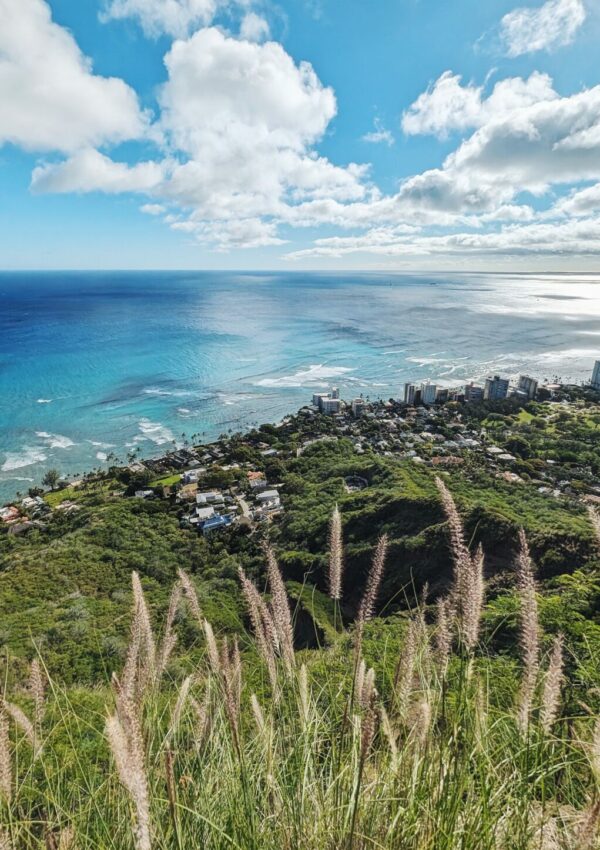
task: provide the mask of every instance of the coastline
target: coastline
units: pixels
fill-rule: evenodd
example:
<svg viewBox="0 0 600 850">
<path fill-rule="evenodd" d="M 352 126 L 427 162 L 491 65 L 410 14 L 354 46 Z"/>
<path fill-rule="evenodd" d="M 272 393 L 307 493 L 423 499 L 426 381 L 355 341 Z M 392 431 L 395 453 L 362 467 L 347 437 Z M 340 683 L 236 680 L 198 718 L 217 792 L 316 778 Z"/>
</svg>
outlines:
<svg viewBox="0 0 600 850">
<path fill-rule="evenodd" d="M 511 420 L 526 433 L 532 420 L 543 415 L 552 418 L 553 408 L 578 418 L 582 404 L 592 410 L 591 419 L 600 418 L 600 395 L 590 387 L 571 385 L 556 385 L 552 395 L 543 387 L 547 401 L 532 401 L 515 397 L 492 403 L 473 404 L 453 401 L 417 407 L 391 399 L 351 405 L 340 401 L 340 412 L 333 415 L 322 413 L 314 404 L 305 406 L 277 422 L 226 434 L 211 442 L 193 444 L 187 441 L 169 450 L 142 457 L 138 447 L 125 464 L 116 461 L 106 469 L 91 470 L 83 476 L 61 479 L 52 489 L 33 487 L 5 503 L 3 512 L 10 506 L 17 512 L 3 522 L 8 525 L 45 521 L 50 513 L 75 511 L 80 497 L 96 491 L 117 498 L 131 496 L 186 501 L 206 482 L 204 489 L 219 491 L 229 506 L 223 514 L 233 522 L 248 514 L 243 504 L 241 512 L 231 509 L 232 499 L 237 502 L 254 471 L 264 479 L 264 489 L 277 486 L 277 472 L 313 445 L 325 439 L 347 439 L 356 455 L 378 455 L 430 467 L 441 471 L 476 461 L 495 476 L 514 483 L 523 482 L 535 474 L 523 458 L 509 452 L 511 442 L 504 437 L 505 447 L 499 449 L 486 416 Z M 565 477 L 571 478 L 583 464 L 568 463 L 569 471 L 549 457 L 545 462 L 546 470 L 538 474 L 538 489 L 556 498 L 583 499 L 586 503 L 600 502 L 600 487 L 590 485 L 578 492 Z M 279 511 L 281 504 L 277 497 L 271 507 Z"/>
<path fill-rule="evenodd" d="M 583 380 L 589 363 L 597 354 L 597 330 L 600 313 L 600 291 L 595 283 L 572 281 L 574 288 L 568 297 L 557 291 L 557 285 L 535 276 L 519 279 L 438 274 L 432 287 L 429 275 L 275 274 L 71 275 L 67 281 L 60 273 L 29 277 L 26 285 L 6 274 L 1 281 L 5 308 L 0 319 L 0 394 L 1 398 L 0 502 L 36 483 L 51 466 L 73 475 L 106 463 L 99 455 L 114 451 L 124 460 L 130 448 L 141 444 L 144 457 L 157 457 L 185 432 L 208 432 L 197 440 L 211 440 L 227 429 L 244 430 L 259 422 L 275 421 L 302 406 L 308 395 L 331 383 L 339 384 L 346 398 L 361 394 L 395 398 L 405 380 L 430 381 L 446 386 L 478 380 L 495 368 L 510 376 L 523 373 L 543 379 Z M 165 442 L 158 446 L 147 440 L 149 428 L 157 429 L 150 435 Z M 8 476 L 35 481 L 6 481 Z"/>
</svg>

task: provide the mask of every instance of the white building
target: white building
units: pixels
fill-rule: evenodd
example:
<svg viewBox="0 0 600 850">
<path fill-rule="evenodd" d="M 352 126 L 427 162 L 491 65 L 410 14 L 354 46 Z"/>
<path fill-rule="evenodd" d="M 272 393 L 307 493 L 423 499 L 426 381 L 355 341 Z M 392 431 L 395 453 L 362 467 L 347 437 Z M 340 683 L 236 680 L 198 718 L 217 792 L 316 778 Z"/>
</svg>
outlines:
<svg viewBox="0 0 600 850">
<path fill-rule="evenodd" d="M 256 501 L 261 508 L 274 509 L 279 508 L 281 505 L 279 494 L 277 490 L 268 490 L 257 494 Z"/>
<path fill-rule="evenodd" d="M 215 511 L 213 507 L 197 507 L 195 514 L 198 522 L 201 523 L 211 518 L 215 515 Z"/>
<path fill-rule="evenodd" d="M 203 492 L 196 495 L 196 503 L 199 505 L 203 505 L 221 503 L 224 501 L 222 494 L 220 492 L 212 491 L 207 492 Z"/>
<path fill-rule="evenodd" d="M 538 381 L 531 377 L 524 375 L 520 375 L 519 379 L 518 388 L 519 391 L 526 394 L 528 399 L 535 399 L 538 387 Z"/>
<path fill-rule="evenodd" d="M 437 390 L 437 385 L 426 382 L 421 384 L 421 403 L 428 405 L 434 404 L 436 400 Z"/>
<path fill-rule="evenodd" d="M 352 401 L 352 412 L 353 416 L 357 418 L 361 416 L 366 409 L 366 405 L 365 401 L 361 398 L 357 398 Z"/>
<path fill-rule="evenodd" d="M 312 402 L 313 406 L 320 409 L 321 408 L 322 400 L 331 398 L 331 393 L 314 393 L 312 397 Z"/>
<path fill-rule="evenodd" d="M 322 398 L 320 408 L 323 413 L 331 415 L 340 413 L 341 409 L 341 402 L 339 398 Z"/>
</svg>

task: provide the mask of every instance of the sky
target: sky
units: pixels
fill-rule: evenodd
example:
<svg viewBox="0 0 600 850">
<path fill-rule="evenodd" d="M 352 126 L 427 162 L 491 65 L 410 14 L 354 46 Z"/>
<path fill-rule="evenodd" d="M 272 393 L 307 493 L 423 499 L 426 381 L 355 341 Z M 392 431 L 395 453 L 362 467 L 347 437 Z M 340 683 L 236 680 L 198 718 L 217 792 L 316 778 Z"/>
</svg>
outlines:
<svg viewBox="0 0 600 850">
<path fill-rule="evenodd" d="M 0 269 L 284 269 L 600 271 L 600 0 L 277 0 L 0 0 Z"/>
</svg>

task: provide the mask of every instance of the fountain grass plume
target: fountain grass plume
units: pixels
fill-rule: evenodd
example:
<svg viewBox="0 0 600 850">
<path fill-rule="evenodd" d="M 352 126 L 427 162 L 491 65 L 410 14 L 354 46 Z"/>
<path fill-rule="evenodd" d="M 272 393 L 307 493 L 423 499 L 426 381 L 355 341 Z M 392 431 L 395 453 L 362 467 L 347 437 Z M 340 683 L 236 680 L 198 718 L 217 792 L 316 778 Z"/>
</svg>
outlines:
<svg viewBox="0 0 600 850">
<path fill-rule="evenodd" d="M 435 482 L 440 495 L 450 535 L 450 547 L 453 563 L 454 576 L 453 589 L 454 602 L 460 609 L 466 596 L 466 587 L 471 566 L 471 556 L 465 541 L 463 524 L 452 495 L 442 480 L 436 476 Z"/>
<path fill-rule="evenodd" d="M 147 685 L 155 681 L 157 666 L 157 651 L 150 616 L 138 573 L 134 571 L 132 575 L 132 584 L 134 600 L 135 617 L 139 622 L 140 656 L 139 684 L 142 689 Z"/>
<path fill-rule="evenodd" d="M 7 713 L 1 701 L 0 704 L 0 800 L 3 798 L 6 803 L 10 803 L 12 795 L 12 762 L 9 735 L 9 721 Z"/>
<path fill-rule="evenodd" d="M 563 666 L 564 667 L 563 651 L 564 637 L 559 633 L 554 639 L 544 683 L 541 706 L 541 721 L 544 731 L 548 734 L 551 730 L 558 717 L 560 706 L 561 689 L 564 678 Z"/>
<path fill-rule="evenodd" d="M 436 624 L 435 635 L 436 659 L 442 673 L 445 674 L 452 649 L 452 635 L 450 621 L 449 603 L 447 599 L 443 598 L 439 598 L 436 604 Z"/>
<path fill-rule="evenodd" d="M 522 734 L 526 734 L 529 724 L 531 710 L 536 688 L 539 669 L 539 636 L 540 632 L 538 614 L 537 591 L 532 562 L 525 533 L 521 528 L 519 535 L 519 550 L 516 563 L 520 601 L 520 642 L 523 665 L 523 672 L 517 712 L 517 721 Z"/>
<path fill-rule="evenodd" d="M 363 596 L 360 605 L 357 618 L 357 623 L 361 626 L 374 616 L 377 599 L 385 567 L 388 547 L 389 543 L 388 537 L 385 533 L 379 539 L 377 544 L 368 576 Z"/>
<path fill-rule="evenodd" d="M 115 763 L 120 781 L 129 793 L 134 804 L 136 813 L 135 842 L 137 850 L 151 850 L 149 790 L 145 762 L 145 750 L 139 704 L 121 686 L 117 677 L 113 675 L 113 688 L 115 695 L 116 712 L 106 719 L 106 734 Z"/>
<path fill-rule="evenodd" d="M 266 665 L 272 687 L 276 688 L 277 678 L 275 653 L 278 649 L 275 626 L 271 614 L 254 584 L 248 579 L 242 568 L 238 566 L 238 572 L 242 590 L 258 649 Z"/>
<path fill-rule="evenodd" d="M 203 628 L 205 636 L 207 652 L 208 655 L 210 668 L 214 676 L 218 678 L 222 675 L 222 671 L 221 660 L 217 644 L 212 626 L 207 620 L 203 620 Z"/>
<path fill-rule="evenodd" d="M 273 622 L 286 667 L 290 672 L 295 662 L 293 626 L 288 598 L 283 579 L 273 549 L 266 543 L 264 548 L 266 560 L 267 575 L 271 592 L 271 603 L 270 608 Z"/>
<path fill-rule="evenodd" d="M 202 626 L 204 618 L 203 617 L 196 590 L 190 578 L 183 570 L 179 569 L 178 574 L 184 596 L 191 612 L 200 626 Z"/>
<path fill-rule="evenodd" d="M 409 622 L 404 643 L 396 667 L 394 679 L 394 707 L 397 715 L 403 722 L 407 718 L 409 702 L 413 687 L 413 681 L 417 659 L 419 626 L 412 617 Z"/>
<path fill-rule="evenodd" d="M 34 751 L 34 754 L 38 755 L 38 749 L 37 745 L 38 741 L 33 724 L 22 709 L 18 706 L 6 700 L 3 704 L 6 713 L 10 716 L 17 727 L 22 732 Z"/>
<path fill-rule="evenodd" d="M 163 675 L 167 667 L 168 663 L 177 641 L 177 636 L 174 631 L 174 626 L 182 596 L 182 586 L 180 581 L 173 586 L 169 602 L 163 635 L 158 653 L 157 664 L 157 681 Z"/>
<path fill-rule="evenodd" d="M 343 556 L 343 545 L 341 515 L 338 507 L 336 504 L 332 514 L 329 527 L 329 595 L 334 601 L 340 601 L 342 594 Z"/>
<path fill-rule="evenodd" d="M 34 717 L 33 724 L 37 739 L 41 739 L 41 733 L 42 723 L 46 708 L 46 700 L 45 696 L 46 684 L 46 678 L 41 665 L 40 661 L 37 657 L 32 660 L 30 669 L 29 688 L 34 704 Z"/>
<path fill-rule="evenodd" d="M 472 556 L 467 575 L 467 585 L 465 589 L 464 610 L 464 641 L 467 649 L 472 651 L 478 643 L 480 627 L 485 595 L 484 582 L 484 556 L 481 544 L 477 548 L 476 553 Z"/>
<path fill-rule="evenodd" d="M 450 601 L 457 614 L 459 625 L 460 636 L 467 650 L 472 652 L 478 641 L 485 593 L 484 582 L 484 555 L 481 545 L 472 556 L 465 542 L 464 526 L 451 493 L 440 478 L 436 477 L 435 481 L 441 498 L 450 534 L 450 547 L 453 563 L 453 584 Z"/>
<path fill-rule="evenodd" d="M 176 701 L 172 712 L 166 739 L 168 741 L 177 733 L 181 720 L 182 715 L 188 699 L 193 680 L 193 676 L 188 676 L 182 682 L 178 692 Z"/>
</svg>

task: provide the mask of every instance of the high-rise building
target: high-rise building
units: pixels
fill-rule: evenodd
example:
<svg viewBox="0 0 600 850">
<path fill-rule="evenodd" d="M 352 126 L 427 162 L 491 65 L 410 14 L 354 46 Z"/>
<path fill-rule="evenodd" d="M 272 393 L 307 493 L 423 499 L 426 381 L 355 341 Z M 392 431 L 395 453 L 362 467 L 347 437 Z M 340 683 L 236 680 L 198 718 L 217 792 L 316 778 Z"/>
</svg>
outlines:
<svg viewBox="0 0 600 850">
<path fill-rule="evenodd" d="M 593 371 L 592 376 L 591 384 L 594 389 L 600 390 L 600 360 L 596 360 Z"/>
<path fill-rule="evenodd" d="M 341 400 L 333 398 L 321 398 L 320 404 L 320 408 L 323 413 L 328 415 L 340 413 L 341 407 Z"/>
<path fill-rule="evenodd" d="M 509 380 L 496 375 L 492 379 L 492 377 L 487 378 L 485 382 L 484 393 L 484 400 L 488 401 L 492 401 L 504 399 L 507 397 L 509 385 Z"/>
<path fill-rule="evenodd" d="M 518 390 L 526 394 L 528 399 L 535 399 L 538 387 L 538 381 L 531 377 L 524 375 L 519 376 Z"/>
<path fill-rule="evenodd" d="M 404 403 L 406 404 L 413 405 L 415 402 L 415 397 L 417 389 L 415 385 L 411 383 L 405 383 L 404 388 Z"/>
<path fill-rule="evenodd" d="M 421 398 L 422 404 L 429 405 L 434 404 L 436 400 L 437 385 L 427 382 L 421 383 Z"/>
<path fill-rule="evenodd" d="M 339 388 L 335 387 L 333 387 L 331 391 L 331 398 L 334 399 L 339 399 L 340 397 L 340 393 Z"/>
<path fill-rule="evenodd" d="M 448 401 L 449 397 L 449 390 L 446 388 L 438 388 L 436 395 L 436 404 L 444 404 Z"/>
<path fill-rule="evenodd" d="M 321 407 L 322 400 L 331 398 L 330 393 L 315 393 L 312 397 L 312 405 L 320 409 Z"/>
<path fill-rule="evenodd" d="M 468 403 L 479 403 L 483 401 L 484 395 L 484 391 L 482 387 L 473 383 L 465 385 L 464 391 L 465 401 Z"/>
<path fill-rule="evenodd" d="M 357 418 L 363 415 L 366 409 L 366 404 L 363 398 L 357 398 L 352 401 L 352 412 L 353 416 Z"/>
</svg>

